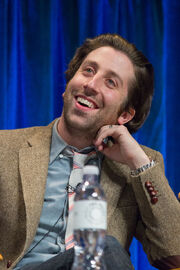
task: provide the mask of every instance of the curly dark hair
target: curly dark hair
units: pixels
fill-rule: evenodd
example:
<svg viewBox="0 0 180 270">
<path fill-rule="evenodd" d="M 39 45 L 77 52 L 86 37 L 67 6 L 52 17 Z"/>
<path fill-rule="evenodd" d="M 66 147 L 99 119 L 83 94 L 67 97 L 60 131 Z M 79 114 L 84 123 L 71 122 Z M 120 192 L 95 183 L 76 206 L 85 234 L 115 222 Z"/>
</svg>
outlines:
<svg viewBox="0 0 180 270">
<path fill-rule="evenodd" d="M 149 113 L 151 105 L 154 88 L 154 73 L 152 64 L 148 60 L 142 53 L 143 52 L 138 51 L 136 47 L 118 34 L 102 34 L 92 39 L 88 38 L 76 51 L 74 56 L 70 62 L 66 71 L 66 78 L 67 84 L 72 78 L 76 72 L 79 68 L 83 61 L 90 52 L 98 48 L 105 46 L 109 46 L 124 53 L 131 61 L 133 65 L 134 69 L 135 78 L 129 82 L 128 91 L 128 98 L 121 111 L 128 111 L 129 107 L 135 109 L 135 115 L 133 119 L 124 125 L 128 128 L 130 133 L 136 132 L 142 125 L 146 119 Z"/>
</svg>

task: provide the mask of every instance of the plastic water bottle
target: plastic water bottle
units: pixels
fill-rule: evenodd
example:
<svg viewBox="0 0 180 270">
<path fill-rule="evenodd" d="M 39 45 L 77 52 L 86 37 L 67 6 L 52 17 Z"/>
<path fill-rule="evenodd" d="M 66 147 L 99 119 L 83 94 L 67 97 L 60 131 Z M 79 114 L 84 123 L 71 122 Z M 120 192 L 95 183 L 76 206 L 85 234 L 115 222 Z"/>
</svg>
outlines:
<svg viewBox="0 0 180 270">
<path fill-rule="evenodd" d="M 77 190 L 74 201 L 74 238 L 75 246 L 74 248 L 75 252 L 73 265 L 71 270 L 105 270 L 106 268 L 102 261 L 102 257 L 107 226 L 107 204 L 104 193 L 98 181 L 99 177 L 99 170 L 97 166 L 91 165 L 86 165 L 83 169 L 83 181 Z"/>
</svg>

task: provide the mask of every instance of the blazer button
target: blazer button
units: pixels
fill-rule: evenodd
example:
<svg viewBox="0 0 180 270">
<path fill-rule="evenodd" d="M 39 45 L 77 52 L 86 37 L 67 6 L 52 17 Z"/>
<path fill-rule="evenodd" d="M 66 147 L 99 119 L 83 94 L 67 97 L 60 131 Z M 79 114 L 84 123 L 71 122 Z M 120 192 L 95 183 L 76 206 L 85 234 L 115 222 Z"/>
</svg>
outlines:
<svg viewBox="0 0 180 270">
<path fill-rule="evenodd" d="M 154 191 L 154 187 L 151 186 L 147 188 L 148 192 L 150 193 Z"/>
<path fill-rule="evenodd" d="M 145 184 L 146 189 L 147 189 L 152 186 L 152 182 L 150 181 L 146 181 Z"/>
<path fill-rule="evenodd" d="M 151 202 L 152 204 L 156 204 L 158 202 L 158 198 L 155 196 L 151 198 Z"/>
<path fill-rule="evenodd" d="M 150 192 L 150 196 L 152 197 L 156 197 L 157 193 L 157 192 L 158 191 L 154 190 Z"/>
<path fill-rule="evenodd" d="M 7 268 L 11 268 L 10 267 L 12 264 L 13 263 L 9 260 L 7 263 Z"/>
</svg>

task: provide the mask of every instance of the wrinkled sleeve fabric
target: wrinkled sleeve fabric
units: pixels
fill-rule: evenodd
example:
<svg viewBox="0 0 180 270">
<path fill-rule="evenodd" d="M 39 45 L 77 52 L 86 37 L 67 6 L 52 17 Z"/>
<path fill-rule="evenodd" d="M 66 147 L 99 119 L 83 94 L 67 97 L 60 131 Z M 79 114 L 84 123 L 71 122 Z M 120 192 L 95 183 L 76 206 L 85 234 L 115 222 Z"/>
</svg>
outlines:
<svg viewBox="0 0 180 270">
<path fill-rule="evenodd" d="M 136 176 L 131 176 L 132 185 L 138 205 L 140 211 L 140 215 L 135 236 L 143 245 L 144 250 L 148 256 L 150 263 L 159 269 L 165 270 L 180 267 L 180 204 L 178 201 L 169 185 L 164 173 L 164 164 L 162 156 L 159 152 L 153 151 L 150 155 L 157 165 Z M 156 200 L 152 200 L 151 190 L 147 189 L 147 182 L 149 185 L 149 181 L 154 190 L 157 191 Z"/>
</svg>

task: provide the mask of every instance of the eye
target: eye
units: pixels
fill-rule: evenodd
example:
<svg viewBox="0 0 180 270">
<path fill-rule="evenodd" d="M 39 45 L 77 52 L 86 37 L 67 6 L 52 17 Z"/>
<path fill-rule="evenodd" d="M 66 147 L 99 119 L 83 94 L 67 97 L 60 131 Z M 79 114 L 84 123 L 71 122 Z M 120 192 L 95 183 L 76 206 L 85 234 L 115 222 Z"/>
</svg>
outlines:
<svg viewBox="0 0 180 270">
<path fill-rule="evenodd" d="M 89 67 L 84 67 L 83 72 L 85 75 L 89 75 L 94 74 L 94 69 L 93 68 L 88 66 Z"/>
<path fill-rule="evenodd" d="M 86 67 L 86 71 L 89 73 L 93 72 L 92 68 L 88 67 L 87 69 Z"/>
<path fill-rule="evenodd" d="M 108 87 L 112 88 L 115 87 L 116 87 L 116 82 L 112 79 L 107 79 L 107 83 Z"/>
</svg>

